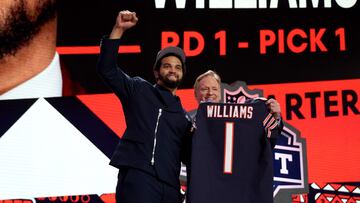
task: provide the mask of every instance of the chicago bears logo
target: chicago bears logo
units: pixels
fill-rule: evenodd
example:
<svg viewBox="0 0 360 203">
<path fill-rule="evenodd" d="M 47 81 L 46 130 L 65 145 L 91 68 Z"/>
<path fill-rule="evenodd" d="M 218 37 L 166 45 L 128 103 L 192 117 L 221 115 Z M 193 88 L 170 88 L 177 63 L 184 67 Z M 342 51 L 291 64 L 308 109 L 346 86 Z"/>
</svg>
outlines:
<svg viewBox="0 0 360 203">
<path fill-rule="evenodd" d="M 284 127 L 278 140 L 274 150 L 274 181 L 273 190 L 274 202 L 291 202 L 291 194 L 307 193 L 308 191 L 307 165 L 306 158 L 305 140 L 300 137 L 300 132 L 294 127 L 285 122 L 284 123 Z M 249 90 L 244 82 L 237 81 L 231 85 L 222 84 L 222 100 L 226 103 L 244 103 L 246 99 L 251 99 L 264 96 L 262 90 Z"/>
</svg>

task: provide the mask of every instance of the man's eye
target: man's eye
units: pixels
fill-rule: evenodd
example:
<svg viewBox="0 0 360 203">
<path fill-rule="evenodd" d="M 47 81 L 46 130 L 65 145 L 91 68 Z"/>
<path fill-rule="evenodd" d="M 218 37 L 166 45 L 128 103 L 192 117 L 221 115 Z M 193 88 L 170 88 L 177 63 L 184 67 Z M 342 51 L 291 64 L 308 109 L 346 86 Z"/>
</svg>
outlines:
<svg viewBox="0 0 360 203">
<path fill-rule="evenodd" d="M 165 68 L 169 68 L 171 66 L 168 64 L 163 64 L 164 69 Z"/>
</svg>

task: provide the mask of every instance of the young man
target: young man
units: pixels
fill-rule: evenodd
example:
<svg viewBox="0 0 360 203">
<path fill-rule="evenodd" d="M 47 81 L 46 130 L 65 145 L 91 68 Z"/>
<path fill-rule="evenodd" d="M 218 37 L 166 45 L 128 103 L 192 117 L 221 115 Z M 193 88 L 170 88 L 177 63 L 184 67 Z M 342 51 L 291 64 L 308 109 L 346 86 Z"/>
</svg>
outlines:
<svg viewBox="0 0 360 203">
<path fill-rule="evenodd" d="M 101 52 L 97 67 L 99 74 L 119 98 L 122 104 L 126 120 L 127 128 L 113 155 L 110 164 L 120 169 L 116 191 L 116 202 L 126 203 L 130 202 L 145 203 L 175 203 L 181 201 L 179 183 L 180 164 L 181 158 L 185 156 L 182 152 L 183 142 L 191 126 L 191 123 L 182 107 L 179 99 L 175 94 L 185 72 L 185 55 L 182 49 L 175 47 L 167 47 L 158 52 L 153 70 L 156 81 L 155 86 L 139 77 L 130 77 L 117 66 L 117 53 L 120 43 L 120 39 L 126 30 L 136 25 L 138 19 L 135 12 L 121 11 L 117 17 L 116 22 L 109 37 L 103 37 L 101 44 Z"/>
</svg>

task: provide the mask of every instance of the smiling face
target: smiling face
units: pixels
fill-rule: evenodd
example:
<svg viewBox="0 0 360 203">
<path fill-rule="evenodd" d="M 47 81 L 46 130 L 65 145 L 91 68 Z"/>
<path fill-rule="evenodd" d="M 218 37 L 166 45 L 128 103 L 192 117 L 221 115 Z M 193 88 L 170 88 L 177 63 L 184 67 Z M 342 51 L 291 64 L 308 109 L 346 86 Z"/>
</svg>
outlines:
<svg viewBox="0 0 360 203">
<path fill-rule="evenodd" d="M 219 81 L 215 79 L 215 77 L 211 75 L 208 75 L 204 77 L 197 81 L 197 83 L 195 86 L 195 96 L 198 103 L 209 101 L 214 102 L 220 102 L 221 98 L 221 90 Z"/>
<path fill-rule="evenodd" d="M 26 45 L 39 31 L 42 26 L 46 23 L 55 18 L 56 14 L 56 6 L 55 0 L 0 0 L 0 60 L 8 55 L 15 55 L 18 50 L 22 47 Z"/>
<path fill-rule="evenodd" d="M 155 77 L 157 80 L 157 84 L 165 87 L 169 89 L 175 89 L 178 87 L 182 80 L 183 76 L 183 69 L 181 61 L 175 56 L 167 56 L 162 59 L 161 62 L 159 69 L 154 71 Z"/>
</svg>

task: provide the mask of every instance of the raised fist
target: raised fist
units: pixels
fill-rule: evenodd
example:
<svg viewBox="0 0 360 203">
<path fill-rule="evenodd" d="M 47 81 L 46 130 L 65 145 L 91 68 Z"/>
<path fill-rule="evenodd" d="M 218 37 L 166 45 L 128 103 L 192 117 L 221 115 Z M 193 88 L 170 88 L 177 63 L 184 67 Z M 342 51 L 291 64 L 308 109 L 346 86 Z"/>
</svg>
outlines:
<svg viewBox="0 0 360 203">
<path fill-rule="evenodd" d="M 115 25 L 116 27 L 121 29 L 125 31 L 126 30 L 136 25 L 138 19 L 135 12 L 131 12 L 127 10 L 123 10 L 125 11 L 120 11 L 116 20 L 116 24 Z"/>
</svg>

